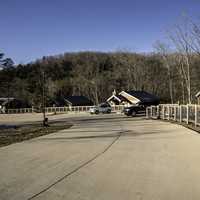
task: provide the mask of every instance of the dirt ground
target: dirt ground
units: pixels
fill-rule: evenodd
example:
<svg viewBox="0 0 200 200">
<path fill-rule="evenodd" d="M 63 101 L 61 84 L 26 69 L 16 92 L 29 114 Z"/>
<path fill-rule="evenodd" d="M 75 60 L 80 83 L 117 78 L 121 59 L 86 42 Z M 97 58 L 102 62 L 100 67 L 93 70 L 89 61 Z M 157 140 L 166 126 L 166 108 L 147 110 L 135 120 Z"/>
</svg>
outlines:
<svg viewBox="0 0 200 200">
<path fill-rule="evenodd" d="M 62 121 L 53 121 L 48 124 L 49 125 L 44 127 L 41 122 L 31 122 L 28 124 L 29 123 L 18 125 L 0 125 L 0 147 L 12 144 L 13 143 L 20 142 L 44 135 L 45 135 L 58 131 L 70 128 L 72 125 L 71 123 Z"/>
</svg>

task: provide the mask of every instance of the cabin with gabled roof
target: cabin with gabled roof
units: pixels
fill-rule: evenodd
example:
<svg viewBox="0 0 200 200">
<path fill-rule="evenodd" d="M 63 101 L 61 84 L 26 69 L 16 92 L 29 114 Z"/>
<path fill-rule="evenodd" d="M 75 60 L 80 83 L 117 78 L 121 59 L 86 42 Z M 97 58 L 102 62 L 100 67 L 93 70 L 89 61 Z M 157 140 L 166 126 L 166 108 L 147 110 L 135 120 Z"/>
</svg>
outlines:
<svg viewBox="0 0 200 200">
<path fill-rule="evenodd" d="M 132 90 L 130 91 L 122 91 L 117 95 L 115 91 L 115 93 L 113 92 L 112 96 L 107 99 L 107 102 L 112 105 L 127 105 L 125 106 L 140 104 L 148 106 L 149 105 L 158 105 L 160 100 L 159 99 L 158 97 L 145 91 L 138 91 Z"/>
</svg>

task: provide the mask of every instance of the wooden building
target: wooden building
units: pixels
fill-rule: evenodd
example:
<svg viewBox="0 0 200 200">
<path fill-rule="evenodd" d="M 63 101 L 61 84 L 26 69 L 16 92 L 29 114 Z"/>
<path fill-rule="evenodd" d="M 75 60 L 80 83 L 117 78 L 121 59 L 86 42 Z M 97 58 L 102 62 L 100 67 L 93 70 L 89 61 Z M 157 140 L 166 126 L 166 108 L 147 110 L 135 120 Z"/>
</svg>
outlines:
<svg viewBox="0 0 200 200">
<path fill-rule="evenodd" d="M 159 98 L 154 95 L 149 93 L 145 91 L 136 91 L 133 90 L 129 91 L 121 91 L 117 96 L 116 92 L 113 92 L 112 96 L 107 99 L 107 102 L 112 105 L 126 105 L 126 106 L 138 104 L 147 105 L 158 105 L 159 103 Z"/>
<path fill-rule="evenodd" d="M 93 102 L 86 97 L 84 96 L 66 96 L 68 97 L 64 97 L 64 99 L 67 105 L 70 106 L 92 106 L 94 105 Z"/>
<path fill-rule="evenodd" d="M 55 101 L 55 105 L 58 106 L 70 106 L 68 107 L 75 106 L 93 106 L 94 104 L 93 102 L 86 97 L 84 96 L 66 96 L 61 98 L 60 98 Z"/>
<path fill-rule="evenodd" d="M 5 113 L 7 109 L 15 109 L 26 108 L 30 107 L 30 105 L 24 101 L 11 97 L 9 98 L 0 98 L 0 113 Z"/>
</svg>

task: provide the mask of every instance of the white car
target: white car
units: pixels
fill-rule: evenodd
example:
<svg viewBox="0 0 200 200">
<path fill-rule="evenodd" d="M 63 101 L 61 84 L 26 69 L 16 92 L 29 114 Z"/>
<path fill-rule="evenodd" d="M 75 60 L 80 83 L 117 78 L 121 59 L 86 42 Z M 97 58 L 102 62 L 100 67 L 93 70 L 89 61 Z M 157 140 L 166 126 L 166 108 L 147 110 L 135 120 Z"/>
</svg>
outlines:
<svg viewBox="0 0 200 200">
<path fill-rule="evenodd" d="M 110 105 L 106 103 L 103 103 L 98 106 L 95 106 L 91 108 L 90 108 L 89 112 L 92 114 L 107 113 L 111 113 L 112 108 L 111 107 Z"/>
</svg>

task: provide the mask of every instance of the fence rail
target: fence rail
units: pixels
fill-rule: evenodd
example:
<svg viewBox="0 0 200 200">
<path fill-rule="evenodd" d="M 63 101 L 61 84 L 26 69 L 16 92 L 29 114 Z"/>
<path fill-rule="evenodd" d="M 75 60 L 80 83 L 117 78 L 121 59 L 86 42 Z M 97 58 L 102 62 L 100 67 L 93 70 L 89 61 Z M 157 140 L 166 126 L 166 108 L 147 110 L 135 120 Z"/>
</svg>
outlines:
<svg viewBox="0 0 200 200">
<path fill-rule="evenodd" d="M 70 107 L 46 107 L 45 109 L 46 113 L 76 113 L 85 112 L 89 112 L 90 108 L 95 107 L 93 106 L 74 106 Z M 2 113 L 12 114 L 29 113 L 41 113 L 42 111 L 41 109 L 35 108 L 22 108 L 20 109 L 9 109 Z M 122 105 L 118 105 L 114 106 L 111 106 L 112 110 L 112 112 L 121 112 L 124 108 L 124 106 Z"/>
<path fill-rule="evenodd" d="M 184 122 L 187 124 L 191 123 L 195 125 L 196 126 L 200 126 L 200 105 L 191 104 L 189 105 L 165 104 L 167 105 L 164 104 L 157 106 L 152 106 L 147 108 L 146 111 L 146 117 L 148 118 L 152 118 L 156 119 L 159 118 L 165 120 L 171 120 L 179 122 Z"/>
<path fill-rule="evenodd" d="M 33 108 L 22 108 L 20 109 L 11 109 L 5 110 L 6 111 L 1 113 L 14 114 L 27 113 L 31 113 L 35 112 Z"/>
</svg>

